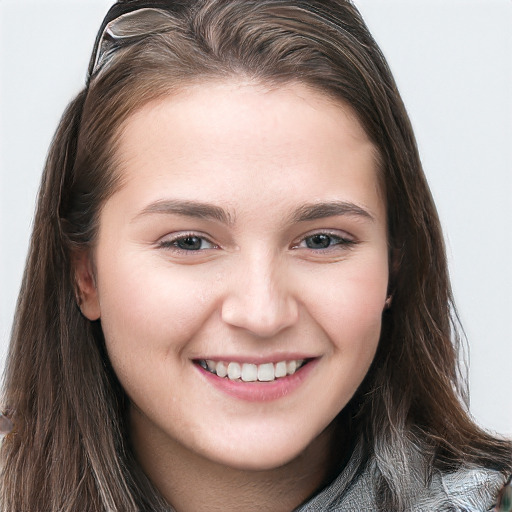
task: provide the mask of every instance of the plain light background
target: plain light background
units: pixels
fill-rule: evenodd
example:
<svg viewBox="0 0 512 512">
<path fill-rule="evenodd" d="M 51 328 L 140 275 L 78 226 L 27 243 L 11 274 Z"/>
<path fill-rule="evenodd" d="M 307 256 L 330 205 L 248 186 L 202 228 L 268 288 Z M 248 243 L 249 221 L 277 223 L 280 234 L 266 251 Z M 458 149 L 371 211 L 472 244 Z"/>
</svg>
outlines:
<svg viewBox="0 0 512 512">
<path fill-rule="evenodd" d="M 469 341 L 471 412 L 485 428 L 512 435 L 512 402 L 510 398 L 512 367 L 512 65 L 512 0 L 355 0 L 390 64 L 414 125 L 425 170 L 431 186 L 445 231 L 453 286 L 458 307 Z M 16 299 L 26 256 L 36 194 L 47 149 L 65 106 L 83 85 L 88 61 L 96 32 L 112 0 L 0 0 L 0 365 L 3 366 Z"/>
</svg>

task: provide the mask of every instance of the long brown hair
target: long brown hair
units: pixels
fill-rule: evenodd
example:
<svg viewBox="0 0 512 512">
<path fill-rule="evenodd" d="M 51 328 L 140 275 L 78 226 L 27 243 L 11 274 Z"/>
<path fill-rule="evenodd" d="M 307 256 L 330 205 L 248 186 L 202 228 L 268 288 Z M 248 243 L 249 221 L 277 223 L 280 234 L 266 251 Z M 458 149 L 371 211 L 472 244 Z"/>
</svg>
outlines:
<svg viewBox="0 0 512 512">
<path fill-rule="evenodd" d="M 116 171 L 116 140 L 128 116 L 148 102 L 194 83 L 240 76 L 273 86 L 297 81 L 350 104 L 380 155 L 380 177 L 386 197 L 390 244 L 392 308 L 385 312 L 379 349 L 368 376 L 339 419 L 350 437 L 364 447 L 364 458 L 375 460 L 382 510 L 404 509 L 403 491 L 411 447 L 419 447 L 432 466 L 446 471 L 462 465 L 476 465 L 503 471 L 511 470 L 510 444 L 486 434 L 472 422 L 463 403 L 464 394 L 457 366 L 459 331 L 449 283 L 443 239 L 436 211 L 422 170 L 412 128 L 387 64 L 355 7 L 347 0 L 193 0 L 168 2 L 167 30 L 144 38 L 116 51 L 106 69 L 99 71 L 66 110 L 49 151 L 40 191 L 31 244 L 14 324 L 2 404 L 15 423 L 15 431 L 5 438 L 2 448 L 2 511 L 161 511 L 169 509 L 132 457 L 126 420 L 127 399 L 108 361 L 100 322 L 90 322 L 79 313 L 73 267 L 74 254 L 94 247 L 100 208 L 121 183 Z"/>
</svg>

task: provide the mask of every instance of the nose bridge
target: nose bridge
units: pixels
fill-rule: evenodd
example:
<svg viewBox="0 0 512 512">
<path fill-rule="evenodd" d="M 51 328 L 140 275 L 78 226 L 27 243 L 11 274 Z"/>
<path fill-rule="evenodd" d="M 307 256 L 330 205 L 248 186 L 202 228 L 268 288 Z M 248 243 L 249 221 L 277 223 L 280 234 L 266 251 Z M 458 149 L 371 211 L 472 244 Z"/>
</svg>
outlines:
<svg viewBox="0 0 512 512">
<path fill-rule="evenodd" d="M 265 251 L 260 251 L 240 258 L 237 269 L 230 274 L 227 292 L 222 307 L 222 316 L 224 321 L 230 325 L 245 329 L 255 335 L 261 337 L 270 337 L 296 322 L 298 315 L 298 305 L 292 292 L 291 283 L 286 277 L 287 272 L 283 261 L 277 256 Z"/>
</svg>

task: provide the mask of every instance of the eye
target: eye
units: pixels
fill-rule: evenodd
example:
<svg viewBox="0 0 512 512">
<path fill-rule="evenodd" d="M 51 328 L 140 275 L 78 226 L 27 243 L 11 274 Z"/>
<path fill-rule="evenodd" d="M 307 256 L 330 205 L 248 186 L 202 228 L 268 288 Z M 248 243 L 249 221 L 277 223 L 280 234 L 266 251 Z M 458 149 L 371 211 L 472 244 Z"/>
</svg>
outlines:
<svg viewBox="0 0 512 512">
<path fill-rule="evenodd" d="M 180 249 L 184 250 L 197 251 L 205 248 L 204 246 L 209 244 L 205 240 L 197 236 L 186 236 L 175 240 L 174 244 Z"/>
<path fill-rule="evenodd" d="M 169 238 L 165 239 L 159 242 L 159 247 L 167 249 L 173 249 L 179 251 L 198 251 L 217 248 L 217 246 L 204 237 L 196 234 L 182 234 Z"/>
<path fill-rule="evenodd" d="M 316 250 L 324 250 L 333 248 L 337 246 L 346 247 L 353 246 L 356 242 L 349 238 L 330 233 L 318 232 L 305 237 L 294 247 Z"/>
<path fill-rule="evenodd" d="M 331 246 L 335 240 L 334 240 L 332 236 L 324 234 L 315 234 L 305 239 L 306 246 L 311 249 L 325 249 Z"/>
</svg>

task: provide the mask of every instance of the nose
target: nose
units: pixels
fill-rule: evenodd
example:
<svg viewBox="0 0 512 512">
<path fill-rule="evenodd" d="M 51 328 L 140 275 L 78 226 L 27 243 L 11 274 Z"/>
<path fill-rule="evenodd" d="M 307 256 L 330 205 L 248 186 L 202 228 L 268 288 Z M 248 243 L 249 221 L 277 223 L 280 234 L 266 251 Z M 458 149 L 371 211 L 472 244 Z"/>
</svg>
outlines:
<svg viewBox="0 0 512 512">
<path fill-rule="evenodd" d="M 298 321 L 299 309 L 297 301 L 292 291 L 293 283 L 288 279 L 286 270 L 283 266 L 271 261 L 268 257 L 254 258 L 249 262 L 241 263 L 236 271 L 232 272 L 228 278 L 228 289 L 223 301 L 221 314 L 224 322 L 232 326 L 243 329 L 258 337 L 269 338 L 276 335 L 283 330 L 293 325 Z"/>
</svg>

